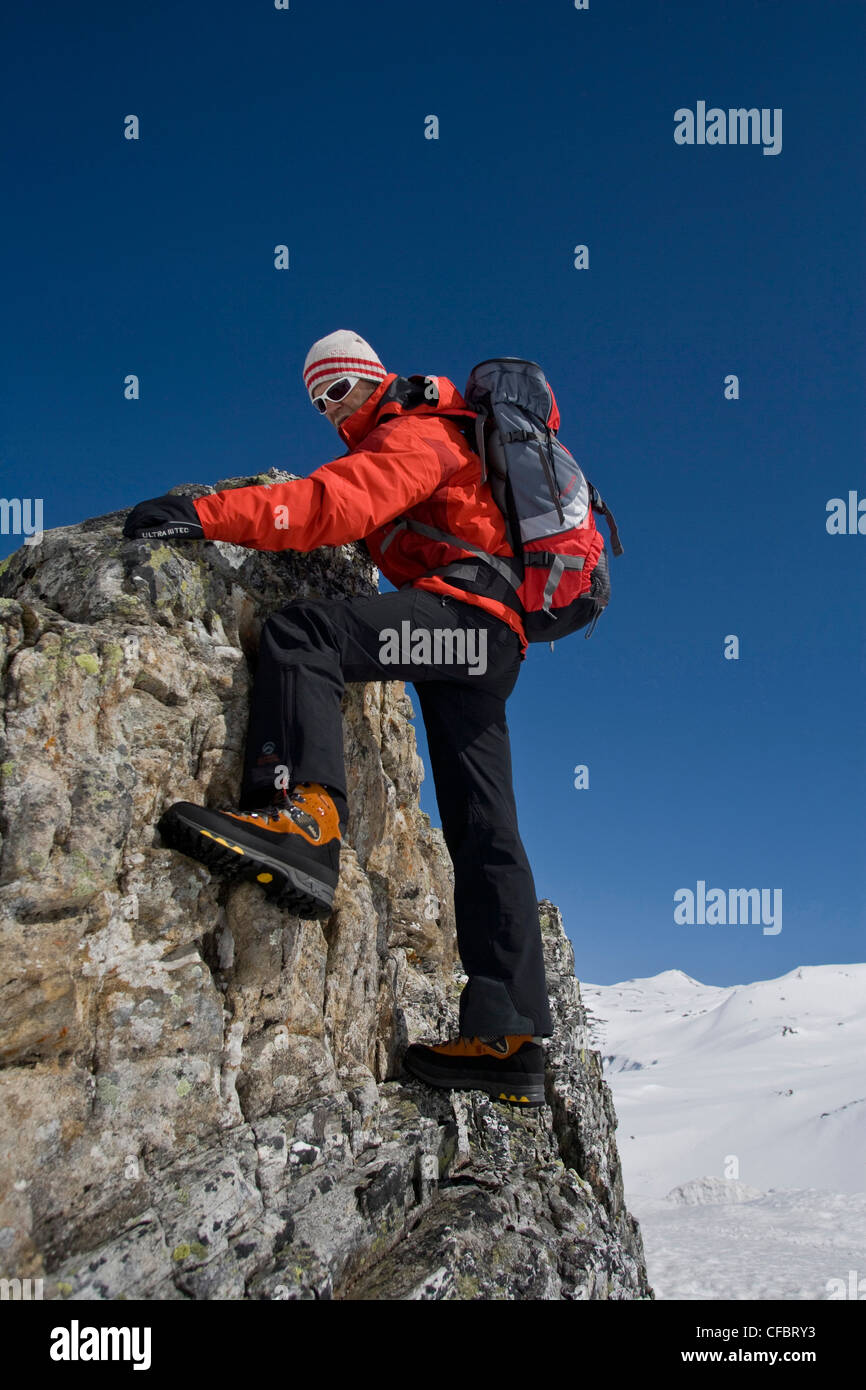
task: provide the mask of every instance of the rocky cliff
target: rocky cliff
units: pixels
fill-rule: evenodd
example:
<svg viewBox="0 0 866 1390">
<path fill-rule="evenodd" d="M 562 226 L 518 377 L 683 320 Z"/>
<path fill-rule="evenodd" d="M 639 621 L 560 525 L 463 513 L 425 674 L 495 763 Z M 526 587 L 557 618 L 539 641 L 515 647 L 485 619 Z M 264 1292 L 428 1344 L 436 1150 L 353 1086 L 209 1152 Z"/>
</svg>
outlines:
<svg viewBox="0 0 866 1390">
<path fill-rule="evenodd" d="M 400 1078 L 405 1044 L 456 1034 L 461 975 L 455 949 L 451 868 L 444 841 L 417 803 L 423 768 L 416 751 L 410 699 L 402 682 L 347 686 L 344 708 L 350 815 L 334 912 L 325 924 L 287 916 L 250 884 L 228 887 L 195 862 L 163 846 L 155 827 L 164 806 L 182 798 L 215 805 L 236 800 L 258 634 L 264 617 L 296 597 L 374 593 L 376 574 L 362 546 L 270 555 L 217 542 L 157 546 L 122 538 L 123 512 L 47 532 L 40 546 L 23 546 L 0 567 L 0 695 L 0 1277 L 43 1277 L 45 1297 L 77 1299 L 650 1299 L 638 1226 L 625 1209 L 612 1102 L 597 1053 L 589 1048 L 571 949 L 556 907 L 539 903 L 556 1036 L 546 1042 L 548 1105 L 532 1112 Z M 290 478 L 274 470 L 264 476 L 221 481 L 216 489 Z"/>
</svg>

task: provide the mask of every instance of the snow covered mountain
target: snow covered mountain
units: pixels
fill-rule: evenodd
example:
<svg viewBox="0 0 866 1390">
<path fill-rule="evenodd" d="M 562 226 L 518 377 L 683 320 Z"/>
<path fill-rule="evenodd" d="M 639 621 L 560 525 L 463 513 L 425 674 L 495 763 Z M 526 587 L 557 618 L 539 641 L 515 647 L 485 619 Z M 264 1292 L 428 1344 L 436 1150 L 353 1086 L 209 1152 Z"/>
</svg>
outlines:
<svg viewBox="0 0 866 1390">
<path fill-rule="evenodd" d="M 605 987 L 581 982 L 581 994 L 589 1012 L 593 1045 L 601 1050 L 619 1121 L 617 1136 L 627 1193 L 663 1197 L 676 1185 L 701 1177 L 733 1178 L 762 1190 L 818 1186 L 843 1193 L 866 1191 L 866 964 L 799 967 L 776 979 L 729 987 L 706 986 L 677 970 Z"/>
<path fill-rule="evenodd" d="M 677 970 L 607 986 L 580 983 L 593 1045 L 601 1051 L 619 1122 L 617 1136 L 628 1206 L 641 1223 L 650 1280 L 659 1299 L 866 1299 L 866 964 L 800 967 L 777 979 L 729 987 L 706 986 Z"/>
</svg>

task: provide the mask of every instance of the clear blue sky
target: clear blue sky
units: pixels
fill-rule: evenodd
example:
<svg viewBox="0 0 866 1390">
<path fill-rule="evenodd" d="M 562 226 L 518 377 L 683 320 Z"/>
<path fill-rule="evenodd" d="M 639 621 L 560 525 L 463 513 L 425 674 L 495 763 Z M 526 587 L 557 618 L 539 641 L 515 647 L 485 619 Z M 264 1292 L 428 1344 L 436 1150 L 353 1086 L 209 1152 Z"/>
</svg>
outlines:
<svg viewBox="0 0 866 1390">
<path fill-rule="evenodd" d="M 612 564 L 613 600 L 592 638 L 532 647 L 509 705 L 520 821 L 539 892 L 561 905 L 580 977 L 604 984 L 676 967 L 716 985 L 773 976 L 802 964 L 863 960 L 866 933 L 864 671 L 866 537 L 826 534 L 827 499 L 866 489 L 864 458 L 864 9 L 861 3 L 636 3 L 494 0 L 420 6 L 291 0 L 291 5 L 157 2 L 143 6 L 16 6 L 5 21 L 0 438 L 4 496 L 43 496 L 47 528 L 128 506 L 179 485 L 279 467 L 305 475 L 344 449 L 306 401 L 300 371 L 311 342 L 340 326 L 361 332 L 392 371 L 447 375 L 462 389 L 473 363 L 496 354 L 533 358 L 547 370 L 562 413 L 561 435 L 614 507 L 627 552 Z M 697 105 L 783 109 L 782 152 L 765 156 L 759 146 L 677 146 L 673 112 Z M 783 889 L 783 928 L 675 925 L 673 893 L 701 880 L 713 887 Z M 123 376 L 140 375 L 141 400 L 123 400 Z M 273 246 L 290 246 L 290 270 L 273 269 Z M 723 399 L 725 374 L 739 374 L 740 400 Z M 590 270 L 573 269 L 575 244 L 590 246 Z M 141 140 L 123 139 L 123 118 L 139 115 Z M 590 789 L 573 789 L 574 765 L 589 765 Z M 728 633 L 740 636 L 740 660 L 722 658 Z M 439 116 L 440 139 L 423 138 L 427 115 Z M 421 801 L 438 824 L 431 777 Z M 0 536 L 0 557 L 18 543 Z"/>
</svg>

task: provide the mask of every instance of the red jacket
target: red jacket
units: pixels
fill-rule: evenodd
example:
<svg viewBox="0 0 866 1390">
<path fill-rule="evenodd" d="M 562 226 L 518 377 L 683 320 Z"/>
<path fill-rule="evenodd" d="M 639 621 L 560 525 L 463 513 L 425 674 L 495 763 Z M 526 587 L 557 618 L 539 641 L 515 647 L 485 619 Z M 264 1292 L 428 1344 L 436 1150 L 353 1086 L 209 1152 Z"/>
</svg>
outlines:
<svg viewBox="0 0 866 1390">
<path fill-rule="evenodd" d="M 306 479 L 227 490 L 193 500 L 207 539 L 222 540 L 261 550 L 291 549 L 302 552 L 364 539 L 375 564 L 395 588 L 408 584 L 478 605 L 507 623 L 520 636 L 522 657 L 528 645 L 520 617 L 509 606 L 483 595 L 471 594 L 425 572 L 460 558 L 473 559 L 473 553 L 402 528 L 381 552 L 393 519 L 407 516 L 467 540 L 487 552 L 511 557 L 503 519 L 487 483 L 481 484 L 480 462 L 455 423 L 434 411 L 468 409 L 452 381 L 438 376 L 439 406 L 421 405 L 405 413 L 396 401 L 382 401 L 398 374 L 391 373 L 379 384 L 367 401 L 338 427 L 349 453 L 315 469 Z"/>
</svg>

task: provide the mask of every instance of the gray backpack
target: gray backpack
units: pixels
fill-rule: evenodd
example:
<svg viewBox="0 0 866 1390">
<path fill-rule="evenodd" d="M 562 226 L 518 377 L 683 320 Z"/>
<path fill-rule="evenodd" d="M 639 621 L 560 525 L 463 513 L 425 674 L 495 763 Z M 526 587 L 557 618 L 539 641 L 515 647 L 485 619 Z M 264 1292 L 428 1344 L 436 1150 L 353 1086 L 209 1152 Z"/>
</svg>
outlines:
<svg viewBox="0 0 866 1390">
<path fill-rule="evenodd" d="M 478 581 L 479 567 L 457 561 L 432 571 L 460 587 L 499 598 L 520 613 L 528 642 L 555 641 L 588 625 L 588 638 L 611 596 L 608 565 L 602 537 L 595 524 L 594 513 L 606 516 L 613 555 L 623 554 L 615 519 L 570 452 L 556 437 L 560 414 L 544 373 L 537 363 L 517 358 L 494 358 L 473 367 L 463 394 L 470 413 L 442 410 L 457 423 L 480 460 L 482 485 L 487 482 L 505 522 L 506 537 L 515 559 L 491 555 L 466 540 L 406 517 L 397 524 L 477 554 L 495 574 Z M 417 404 L 435 408 L 438 397 L 434 377 L 411 377 Z"/>
</svg>

